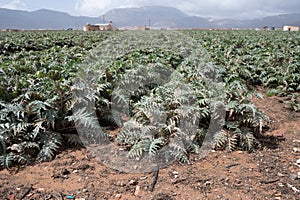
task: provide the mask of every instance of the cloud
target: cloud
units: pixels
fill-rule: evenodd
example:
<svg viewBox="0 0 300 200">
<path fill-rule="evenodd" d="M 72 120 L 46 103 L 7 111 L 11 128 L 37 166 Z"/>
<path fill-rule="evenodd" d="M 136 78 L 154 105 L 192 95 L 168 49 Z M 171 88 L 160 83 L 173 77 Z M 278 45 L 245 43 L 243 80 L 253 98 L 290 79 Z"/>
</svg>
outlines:
<svg viewBox="0 0 300 200">
<path fill-rule="evenodd" d="M 79 14 L 83 15 L 94 16 L 98 16 L 102 14 L 111 9 L 116 8 L 142 6 L 159 5 L 176 7 L 186 13 L 192 15 L 204 16 L 219 17 L 228 17 L 251 18 L 261 17 L 269 15 L 284 13 L 299 12 L 300 8 L 300 0 L 263 0 L 265 1 L 258 0 L 217 0 L 188 0 L 184 1 L 180 0 L 125 0 L 121 1 L 117 0 L 77 0 L 76 6 L 76 10 Z"/>
<path fill-rule="evenodd" d="M 102 1 L 94 0 L 78 0 L 75 6 L 75 9 L 82 15 L 94 16 L 98 16 L 111 9 L 116 8 L 136 7 L 143 6 L 151 6 L 155 5 L 166 6 L 171 6 L 176 7 L 176 4 L 172 3 L 174 2 L 170 0 L 150 0 L 152 1 L 146 0 L 125 0 L 121 1 L 117 0 L 100 0 Z"/>
<path fill-rule="evenodd" d="M 179 1 L 175 0 L 174 6 L 191 15 L 218 17 L 227 17 L 250 18 L 256 18 L 271 15 L 281 14 L 286 13 L 299 13 L 300 7 L 300 0 L 291 0 L 287 1 L 283 0 L 263 0 L 265 1 L 257 0 L 221 0 L 223 1 L 215 0 L 206 1 L 204 0 L 197 0 Z"/>
<path fill-rule="evenodd" d="M 80 0 L 76 3 L 75 8 L 75 9 L 79 11 L 79 13 L 83 15 L 94 16 L 100 16 L 101 13 L 98 12 L 101 11 L 110 6 L 110 1 L 105 0 L 101 1 L 97 0 Z"/>
<path fill-rule="evenodd" d="M 189 15 L 194 15 L 206 17 L 224 18 L 228 17 L 247 18 L 255 18 L 285 13 L 300 13 L 300 0 L 220 0 L 178 0 L 121 0 L 56 0 L 47 1 L 41 0 L 0 0 L 0 7 L 5 8 L 23 10 L 33 10 L 41 8 L 47 8 L 59 10 L 63 9 L 63 10 L 76 15 L 93 16 L 99 16 L 114 8 L 120 8 L 157 5 L 162 6 L 169 6 L 177 8 Z"/>
<path fill-rule="evenodd" d="M 15 0 L 11 1 L 7 3 L 0 3 L 0 7 L 3 8 L 15 10 L 24 10 L 26 6 L 26 5 L 23 1 L 19 0 Z"/>
</svg>

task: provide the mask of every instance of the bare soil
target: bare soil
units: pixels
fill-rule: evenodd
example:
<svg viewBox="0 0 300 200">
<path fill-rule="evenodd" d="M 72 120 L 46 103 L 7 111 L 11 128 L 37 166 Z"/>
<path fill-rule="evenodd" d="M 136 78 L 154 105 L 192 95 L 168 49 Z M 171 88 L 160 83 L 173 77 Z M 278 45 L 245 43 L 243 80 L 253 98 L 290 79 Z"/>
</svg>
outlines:
<svg viewBox="0 0 300 200">
<path fill-rule="evenodd" d="M 282 199 L 293 200 L 300 199 L 300 163 L 296 163 L 300 161 L 300 113 L 291 112 L 285 105 L 279 97 L 267 97 L 263 99 L 253 99 L 254 103 L 273 119 L 273 124 L 270 130 L 265 133 L 264 137 L 260 138 L 264 149 L 251 153 L 236 151 L 232 153 L 211 151 L 204 159 L 193 158 L 192 165 L 174 163 L 168 168 L 160 169 L 157 182 L 153 192 L 149 192 L 153 181 L 153 173 L 135 174 L 122 173 L 111 169 L 98 162 L 85 148 L 76 148 L 64 150 L 51 162 L 41 163 L 16 169 L 0 171 L 0 199 L 67 199 L 72 197 L 79 200 L 108 199 L 151 199 L 155 200 L 188 199 L 240 199 L 244 200 L 265 199 Z"/>
</svg>

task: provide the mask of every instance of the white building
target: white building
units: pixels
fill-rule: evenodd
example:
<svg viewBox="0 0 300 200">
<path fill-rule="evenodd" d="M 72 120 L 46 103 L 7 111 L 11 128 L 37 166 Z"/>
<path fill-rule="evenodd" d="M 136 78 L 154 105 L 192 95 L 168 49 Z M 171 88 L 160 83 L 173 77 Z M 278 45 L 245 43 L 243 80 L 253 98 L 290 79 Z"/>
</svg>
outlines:
<svg viewBox="0 0 300 200">
<path fill-rule="evenodd" d="M 284 26 L 283 29 L 283 31 L 299 31 L 300 29 L 298 26 Z"/>
</svg>

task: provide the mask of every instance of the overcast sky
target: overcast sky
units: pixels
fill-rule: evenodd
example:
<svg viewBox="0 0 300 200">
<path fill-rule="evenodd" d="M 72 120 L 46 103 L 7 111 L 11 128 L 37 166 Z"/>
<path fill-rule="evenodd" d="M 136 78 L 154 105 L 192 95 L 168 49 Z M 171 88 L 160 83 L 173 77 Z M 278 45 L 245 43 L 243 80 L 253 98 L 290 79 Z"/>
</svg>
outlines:
<svg viewBox="0 0 300 200">
<path fill-rule="evenodd" d="M 139 6 L 160 5 L 176 7 L 187 14 L 207 17 L 226 18 L 232 17 L 245 18 L 255 18 L 286 13 L 300 13 L 300 0 L 184 0 L 132 0 L 0 0 L 0 7 L 5 8 L 31 11 L 43 8 L 67 12 L 72 15 L 99 16 L 103 14 L 107 11 L 113 8 L 135 7 Z"/>
</svg>

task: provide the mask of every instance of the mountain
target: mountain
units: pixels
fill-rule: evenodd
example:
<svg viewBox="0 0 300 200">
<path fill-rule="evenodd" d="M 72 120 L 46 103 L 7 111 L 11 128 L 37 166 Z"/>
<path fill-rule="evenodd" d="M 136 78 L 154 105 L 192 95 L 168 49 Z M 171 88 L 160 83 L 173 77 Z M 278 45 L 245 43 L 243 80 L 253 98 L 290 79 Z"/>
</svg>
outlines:
<svg viewBox="0 0 300 200">
<path fill-rule="evenodd" d="M 113 21 L 117 27 L 138 26 L 148 26 L 154 27 L 177 28 L 183 28 L 202 27 L 202 28 L 210 26 L 208 20 L 200 17 L 190 16 L 175 8 L 162 6 L 144 6 L 146 7 L 132 8 L 125 8 L 115 9 L 111 10 L 104 14 L 105 18 L 110 21 Z"/>
<path fill-rule="evenodd" d="M 270 16 L 262 18 L 248 20 L 228 19 L 217 19 L 212 21 L 212 23 L 215 27 L 219 27 L 242 28 L 260 28 L 265 26 L 272 27 L 283 27 L 284 25 L 299 26 L 300 26 L 300 13 L 298 14 L 285 14 L 273 16 Z"/>
<path fill-rule="evenodd" d="M 170 28 L 261 28 L 265 26 L 274 27 L 281 27 L 285 25 L 291 25 L 300 26 L 300 14 L 286 14 L 248 20 L 232 19 L 212 19 L 195 16 L 190 16 L 175 8 L 162 6 L 144 6 L 146 7 L 124 8 L 113 9 L 107 12 L 102 16 L 96 17 L 72 16 L 67 13 L 44 9 L 31 12 L 25 11 L 12 10 L 0 8 L 0 29 L 65 29 L 69 28 L 78 29 L 82 29 L 83 25 L 89 23 L 94 24 L 103 22 L 103 16 L 106 22 L 113 21 L 114 26 L 119 27 L 146 26 Z"/>
<path fill-rule="evenodd" d="M 184 28 L 261 28 L 265 26 L 272 27 L 282 27 L 285 25 L 289 25 L 300 26 L 300 13 L 296 14 L 286 14 L 261 18 L 254 19 L 250 20 L 230 19 L 216 19 L 214 20 L 206 18 L 195 16 L 190 16 L 175 8 L 160 6 L 145 6 L 147 7 L 131 8 L 127 8 L 113 9 L 104 14 L 105 18 L 112 22 L 118 27 L 150 25 L 152 27 Z"/>
<path fill-rule="evenodd" d="M 158 27 L 168 27 L 177 25 L 173 23 L 183 18 L 190 17 L 179 10 L 174 8 L 161 6 L 145 6 L 147 7 L 133 8 L 129 8 L 115 9 L 111 10 L 104 14 L 105 18 L 109 20 L 114 22 L 116 26 L 120 27 L 131 26 L 139 26 L 143 25 L 148 26 L 148 25 Z"/>
<path fill-rule="evenodd" d="M 266 17 L 261 19 L 253 20 L 249 20 L 248 22 L 248 26 L 256 27 L 259 25 L 264 24 L 270 27 L 281 27 L 285 25 L 300 26 L 300 15 L 299 13 L 297 14 L 289 14 L 273 16 Z"/>
<path fill-rule="evenodd" d="M 5 9 L 0 8 L 0 29 L 64 29 L 68 28 L 81 29 L 87 23 L 99 23 L 100 18 L 85 17 L 78 17 L 72 16 L 66 13 L 44 9 L 39 10 L 31 12 Z"/>
</svg>

